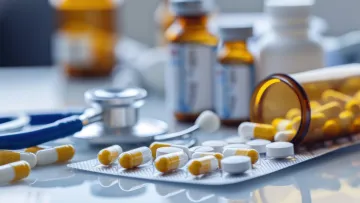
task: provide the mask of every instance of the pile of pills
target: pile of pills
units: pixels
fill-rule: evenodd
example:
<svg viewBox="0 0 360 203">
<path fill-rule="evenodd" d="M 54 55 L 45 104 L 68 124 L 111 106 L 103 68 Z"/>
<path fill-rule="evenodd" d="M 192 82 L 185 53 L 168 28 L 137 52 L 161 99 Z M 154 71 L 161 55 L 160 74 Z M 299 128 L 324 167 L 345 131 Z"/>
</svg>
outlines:
<svg viewBox="0 0 360 203">
<path fill-rule="evenodd" d="M 57 163 L 64 163 L 69 161 L 73 158 L 75 154 L 75 148 L 71 145 L 61 145 L 63 146 L 52 147 L 54 148 L 46 147 L 33 147 L 25 149 L 24 152 L 13 151 L 7 150 L 0 150 L 0 184 L 15 182 L 26 178 L 30 175 L 32 168 L 38 165 L 47 165 Z"/>
</svg>

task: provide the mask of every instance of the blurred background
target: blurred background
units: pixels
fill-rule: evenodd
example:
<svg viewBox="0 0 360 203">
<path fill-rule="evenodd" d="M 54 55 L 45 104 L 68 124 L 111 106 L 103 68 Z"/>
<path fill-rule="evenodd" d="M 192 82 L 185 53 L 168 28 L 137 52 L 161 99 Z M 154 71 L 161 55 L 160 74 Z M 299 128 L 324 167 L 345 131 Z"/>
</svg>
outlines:
<svg viewBox="0 0 360 203">
<path fill-rule="evenodd" d="M 51 43 L 53 34 L 56 27 L 55 21 L 56 17 L 55 9 L 50 4 L 48 0 L 30 0 L 26 1 L 16 0 L 0 0 L 0 67 L 25 66 L 48 66 L 53 64 Z M 117 12 L 117 24 L 124 36 L 128 36 L 144 45 L 152 47 L 156 45 L 156 26 L 154 13 L 159 4 L 160 0 L 132 0 L 130 1 L 124 1 L 118 8 L 120 12 Z M 360 15 L 358 9 L 360 6 L 360 1 L 356 0 L 316 0 L 313 9 L 313 14 L 325 20 L 328 25 L 328 28 L 323 35 L 330 36 L 340 36 L 351 31 L 357 30 L 360 26 Z M 245 13 L 256 12 L 262 12 L 264 3 L 263 0 L 217 0 L 216 2 L 220 11 L 226 13 L 241 12 Z"/>
</svg>

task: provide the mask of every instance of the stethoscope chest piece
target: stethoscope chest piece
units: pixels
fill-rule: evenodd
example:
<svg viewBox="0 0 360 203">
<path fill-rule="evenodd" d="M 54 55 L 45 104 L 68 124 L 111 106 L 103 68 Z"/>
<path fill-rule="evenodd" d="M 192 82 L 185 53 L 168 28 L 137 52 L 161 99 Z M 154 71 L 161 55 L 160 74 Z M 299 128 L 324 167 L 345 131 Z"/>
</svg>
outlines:
<svg viewBox="0 0 360 203">
<path fill-rule="evenodd" d="M 81 131 L 73 136 L 73 137 L 87 141 L 92 144 L 132 144 L 150 142 L 154 139 L 154 136 L 163 134 L 168 131 L 168 124 L 158 119 L 145 118 L 139 119 L 139 110 L 143 105 L 147 96 L 146 90 L 139 88 L 128 88 L 124 89 L 111 88 L 107 89 L 93 89 L 86 92 L 85 97 L 86 102 L 94 109 L 98 110 L 102 121 L 87 126 Z"/>
</svg>

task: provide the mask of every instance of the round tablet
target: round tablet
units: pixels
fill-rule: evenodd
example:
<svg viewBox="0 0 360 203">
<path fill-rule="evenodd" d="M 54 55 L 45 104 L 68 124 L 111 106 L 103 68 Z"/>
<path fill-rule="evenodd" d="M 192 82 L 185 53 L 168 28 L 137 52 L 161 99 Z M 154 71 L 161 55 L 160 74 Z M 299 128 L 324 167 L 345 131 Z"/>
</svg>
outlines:
<svg viewBox="0 0 360 203">
<path fill-rule="evenodd" d="M 251 168 L 251 162 L 249 157 L 245 156 L 231 156 L 223 159 L 221 161 L 222 170 L 225 172 L 232 174 L 238 174 L 243 173 Z"/>
<path fill-rule="evenodd" d="M 234 137 L 230 137 L 224 140 L 229 144 L 244 144 L 249 140 L 244 139 L 243 137 L 237 136 L 232 136 Z"/>
<path fill-rule="evenodd" d="M 202 143 L 202 146 L 212 147 L 214 150 L 214 152 L 217 152 L 222 153 L 223 149 L 223 147 L 227 145 L 227 142 L 220 140 L 208 140 L 210 141 L 206 141 Z"/>
<path fill-rule="evenodd" d="M 267 145 L 266 146 L 266 155 L 267 157 L 276 158 L 284 158 L 295 155 L 294 154 L 294 146 L 292 143 L 288 142 L 274 142 Z"/>
<path fill-rule="evenodd" d="M 250 149 L 252 148 L 248 145 L 244 144 L 230 144 L 223 147 L 225 148 L 223 149 L 230 148 L 245 149 Z"/>
<path fill-rule="evenodd" d="M 156 157 L 167 154 L 177 152 L 182 152 L 183 150 L 179 148 L 173 147 L 160 147 L 162 148 L 158 148 L 156 151 Z"/>
<path fill-rule="evenodd" d="M 246 144 L 250 146 L 251 148 L 256 150 L 259 153 L 266 153 L 266 145 L 271 143 L 271 141 L 262 139 L 257 139 L 249 141 Z"/>
</svg>

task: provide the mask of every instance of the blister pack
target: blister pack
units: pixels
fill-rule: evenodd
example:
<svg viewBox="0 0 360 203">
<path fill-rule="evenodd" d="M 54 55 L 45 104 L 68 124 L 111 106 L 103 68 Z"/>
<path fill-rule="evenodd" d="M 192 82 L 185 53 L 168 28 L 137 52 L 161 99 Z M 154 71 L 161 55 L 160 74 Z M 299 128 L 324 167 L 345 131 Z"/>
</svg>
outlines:
<svg viewBox="0 0 360 203">
<path fill-rule="evenodd" d="M 259 164 L 257 164 L 251 169 L 240 175 L 231 175 L 219 170 L 205 175 L 197 176 L 192 175 L 184 168 L 175 171 L 170 173 L 164 174 L 157 172 L 152 163 L 150 162 L 135 169 L 127 170 L 121 168 L 119 164 L 115 163 L 109 167 L 102 166 L 96 159 L 75 163 L 69 164 L 68 167 L 81 170 L 116 176 L 125 177 L 158 181 L 182 183 L 202 185 L 224 185 L 238 183 L 272 173 L 286 168 L 291 167 L 306 161 L 314 159 L 331 152 L 350 146 L 360 144 L 360 135 L 340 139 L 327 145 L 326 143 L 316 147 L 298 150 L 294 158 L 290 159 L 268 159 L 262 157 Z"/>
</svg>

